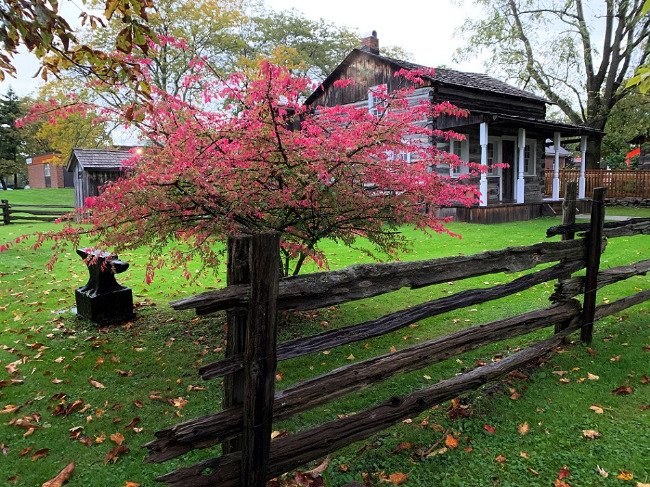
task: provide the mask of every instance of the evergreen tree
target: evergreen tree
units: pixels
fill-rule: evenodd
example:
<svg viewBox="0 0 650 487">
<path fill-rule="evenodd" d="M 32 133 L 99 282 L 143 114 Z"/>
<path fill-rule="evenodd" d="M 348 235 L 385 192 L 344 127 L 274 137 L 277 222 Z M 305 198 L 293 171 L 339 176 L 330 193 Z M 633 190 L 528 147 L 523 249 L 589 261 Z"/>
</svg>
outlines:
<svg viewBox="0 0 650 487">
<path fill-rule="evenodd" d="M 3 190 L 7 189 L 6 177 L 13 174 L 14 186 L 17 186 L 18 173 L 24 171 L 25 161 L 20 155 L 20 148 L 22 144 L 21 132 L 15 126 L 16 120 L 21 117 L 20 101 L 18 97 L 11 87 L 10 87 L 6 94 L 0 98 L 0 184 Z"/>
</svg>

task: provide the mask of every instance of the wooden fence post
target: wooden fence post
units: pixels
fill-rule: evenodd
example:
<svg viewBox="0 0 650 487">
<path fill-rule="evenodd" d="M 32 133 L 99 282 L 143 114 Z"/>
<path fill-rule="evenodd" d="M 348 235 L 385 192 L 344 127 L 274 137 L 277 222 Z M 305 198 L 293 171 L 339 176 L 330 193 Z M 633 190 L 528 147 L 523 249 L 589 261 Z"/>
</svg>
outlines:
<svg viewBox="0 0 650 487">
<path fill-rule="evenodd" d="M 592 201 L 590 228 L 587 238 L 588 244 L 583 309 L 581 333 L 581 340 L 585 343 L 592 343 L 593 325 L 596 304 L 597 286 L 597 282 L 602 246 L 603 229 L 605 212 L 604 199 L 607 188 L 599 187 L 594 189 Z"/>
<path fill-rule="evenodd" d="M 563 217 L 562 225 L 571 225 L 575 224 L 576 216 L 577 197 L 578 189 L 578 183 L 575 181 L 569 181 L 566 185 L 564 200 L 562 205 Z M 563 240 L 573 240 L 575 237 L 575 232 L 571 231 L 563 234 L 561 238 Z M 558 333 L 565 329 L 569 322 L 555 324 L 555 333 Z"/>
<path fill-rule="evenodd" d="M 230 236 L 228 241 L 227 285 L 250 284 L 250 270 L 249 266 L 250 248 L 250 237 L 242 236 Z M 232 309 L 227 312 L 226 350 L 225 357 L 230 358 L 244 353 L 248 311 L 244 309 Z M 224 376 L 224 395 L 222 403 L 223 410 L 233 406 L 242 406 L 244 398 L 244 371 L 238 371 Z M 240 437 L 236 437 L 226 441 L 222 445 L 223 455 L 241 450 Z"/>
<path fill-rule="evenodd" d="M 5 199 L 1 200 L 2 205 L 3 219 L 3 223 L 6 225 L 10 224 L 10 222 L 9 201 Z"/>
<path fill-rule="evenodd" d="M 244 356 L 244 390 L 242 439 L 241 487 L 265 487 L 271 440 L 277 357 L 276 318 L 280 263 L 279 259 L 280 237 L 278 233 L 253 235 L 250 239 L 250 270 L 251 286 Z"/>
</svg>

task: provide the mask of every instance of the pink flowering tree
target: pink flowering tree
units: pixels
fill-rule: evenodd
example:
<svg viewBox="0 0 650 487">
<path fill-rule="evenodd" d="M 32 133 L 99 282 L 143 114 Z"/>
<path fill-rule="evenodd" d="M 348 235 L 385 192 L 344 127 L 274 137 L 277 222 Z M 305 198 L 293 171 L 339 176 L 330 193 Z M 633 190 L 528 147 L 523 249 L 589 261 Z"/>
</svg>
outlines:
<svg viewBox="0 0 650 487">
<path fill-rule="evenodd" d="M 201 98 L 190 102 L 154 89 L 149 103 L 138 108 L 130 107 L 120 115 L 137 123 L 150 144 L 126 162 L 127 172 L 123 178 L 106 186 L 100 196 L 88 199 L 76 219 L 63 222 L 63 229 L 38 235 L 36 245 L 53 240 L 55 253 L 68 241 L 77 246 L 82 238 L 90 238 L 96 247 L 120 250 L 144 247 L 149 248 L 148 281 L 165 262 L 181 267 L 189 278 L 188 263 L 197 256 L 205 266 L 216 268 L 227 235 L 274 231 L 282 234 L 283 274 L 297 274 L 308 258 L 322 265 L 327 262 L 318 245 L 326 238 L 352 245 L 361 236 L 372 244 L 374 253 L 393 254 L 409 246 L 399 229 L 407 223 L 420 229 L 450 233 L 435 213 L 437 207 L 451 204 L 470 205 L 478 201 L 477 187 L 432 170 L 439 164 L 458 165 L 462 162 L 455 156 L 440 150 L 431 142 L 434 138 L 461 139 L 462 135 L 432 129 L 428 121 L 440 115 L 466 116 L 465 112 L 450 105 L 408 101 L 426 72 L 399 72 L 404 88 L 389 93 L 379 90 L 376 114 L 355 106 L 319 107 L 315 110 L 303 104 L 305 92 L 314 88 L 307 79 L 295 77 L 281 67 L 264 62 L 255 80 L 238 74 L 221 81 L 202 81 L 200 61 L 185 83 L 201 85 Z M 52 106 L 30 117 L 52 116 Z M 338 81 L 336 86 L 343 89 L 353 81 Z"/>
</svg>

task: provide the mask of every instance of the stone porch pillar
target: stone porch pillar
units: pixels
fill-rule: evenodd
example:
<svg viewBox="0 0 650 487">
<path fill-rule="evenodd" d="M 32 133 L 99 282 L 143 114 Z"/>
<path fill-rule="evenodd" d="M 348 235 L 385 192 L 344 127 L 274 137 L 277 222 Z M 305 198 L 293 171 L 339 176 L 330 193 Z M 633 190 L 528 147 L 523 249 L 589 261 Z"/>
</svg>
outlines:
<svg viewBox="0 0 650 487">
<path fill-rule="evenodd" d="M 580 146 L 581 156 L 580 173 L 578 183 L 578 198 L 580 199 L 585 198 L 585 193 L 586 181 L 585 174 L 586 160 L 587 140 L 587 136 L 582 136 Z"/>
<path fill-rule="evenodd" d="M 488 133 L 488 125 L 485 121 L 480 124 L 480 138 L 482 171 L 481 171 L 479 187 L 480 195 L 479 205 L 483 207 L 487 206 L 488 196 L 488 185 L 486 173 L 487 171 L 487 155 Z"/>
<path fill-rule="evenodd" d="M 525 186 L 524 175 L 525 144 L 526 140 L 526 129 L 520 128 L 518 132 L 518 145 L 519 151 L 518 172 L 518 176 L 516 188 L 516 203 L 524 203 Z"/>
<path fill-rule="evenodd" d="M 554 160 L 554 174 L 552 186 L 552 199 L 556 201 L 560 200 L 560 187 L 559 170 L 560 148 L 560 144 L 561 136 L 560 132 L 554 132 L 554 147 L 555 151 Z"/>
</svg>

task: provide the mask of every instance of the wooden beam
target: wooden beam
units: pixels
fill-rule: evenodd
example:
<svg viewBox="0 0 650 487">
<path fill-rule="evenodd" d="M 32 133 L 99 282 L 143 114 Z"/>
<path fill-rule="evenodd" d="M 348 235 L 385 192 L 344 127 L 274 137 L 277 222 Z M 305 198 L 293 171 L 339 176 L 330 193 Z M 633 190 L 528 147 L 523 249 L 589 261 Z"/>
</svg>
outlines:
<svg viewBox="0 0 650 487">
<path fill-rule="evenodd" d="M 294 385 L 276 394 L 274 409 L 274 421 L 283 420 L 295 414 L 312 408 L 387 379 L 397 374 L 417 370 L 465 352 L 492 343 L 528 333 L 558 323 L 566 323 L 580 314 L 581 306 L 575 299 L 543 309 L 462 330 L 388 354 L 338 368 L 330 372 Z M 157 432 L 158 439 L 145 445 L 150 451 L 146 461 L 160 462 L 174 458 L 197 447 L 207 447 L 237 433 L 242 428 L 242 414 L 240 408 L 230 408 L 221 412 L 190 420 Z"/>
<path fill-rule="evenodd" d="M 606 192 L 606 188 L 600 187 L 594 189 L 592 204 L 591 217 L 589 234 L 587 238 L 588 244 L 588 250 L 584 292 L 583 311 L 581 334 L 581 340 L 585 343 L 591 343 L 593 332 L 593 326 L 597 295 L 598 283 L 598 275 L 602 250 L 603 224 L 604 226 L 605 209 L 604 200 Z"/>
<path fill-rule="evenodd" d="M 372 320 L 359 324 L 339 329 L 329 330 L 316 335 L 296 339 L 278 345 L 278 360 L 285 360 L 376 337 L 386 334 L 422 320 L 457 309 L 482 303 L 519 292 L 544 282 L 565 276 L 585 267 L 583 260 L 562 263 L 521 277 L 508 283 L 488 288 L 463 291 L 453 295 L 433 300 Z M 199 368 L 199 373 L 203 379 L 210 379 L 241 369 L 242 360 L 241 356 L 215 362 Z"/>
<path fill-rule="evenodd" d="M 265 487 L 271 440 L 275 386 L 277 330 L 276 309 L 280 263 L 280 237 L 279 233 L 253 235 L 250 239 L 250 266 L 251 292 L 247 324 L 244 357 L 244 393 L 241 444 L 241 467 L 240 471 L 241 487 Z"/>
<path fill-rule="evenodd" d="M 323 272 L 285 278 L 280 280 L 278 309 L 293 309 L 302 310 L 315 309 L 379 295 L 406 287 L 415 289 L 445 282 L 501 272 L 518 272 L 532 268 L 540 264 L 566 259 L 571 260 L 586 258 L 586 246 L 585 242 L 545 242 L 530 246 L 514 247 L 467 256 L 461 256 L 419 261 L 354 265 L 337 271 Z M 171 306 L 177 310 L 196 309 L 199 314 L 205 314 L 234 307 L 246 306 L 250 286 L 240 285 L 204 293 L 172 302 Z"/>
<path fill-rule="evenodd" d="M 631 236 L 645 234 L 650 234 L 650 218 L 633 218 L 623 221 L 608 222 L 604 223 L 603 235 L 607 238 L 612 238 L 622 236 Z M 586 232 L 580 235 L 584 237 L 590 228 L 590 223 L 576 223 L 572 224 L 564 224 L 547 228 L 546 237 L 552 237 L 558 235 L 565 235 L 578 232 Z"/>
<path fill-rule="evenodd" d="M 644 275 L 650 271 L 650 259 L 631 264 L 607 269 L 598 272 L 597 289 L 629 278 L 638 275 Z M 556 289 L 549 299 L 555 302 L 572 298 L 580 294 L 584 293 L 585 285 L 585 276 L 578 276 L 561 281 L 556 284 Z"/>
</svg>

